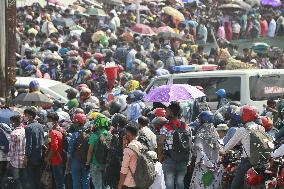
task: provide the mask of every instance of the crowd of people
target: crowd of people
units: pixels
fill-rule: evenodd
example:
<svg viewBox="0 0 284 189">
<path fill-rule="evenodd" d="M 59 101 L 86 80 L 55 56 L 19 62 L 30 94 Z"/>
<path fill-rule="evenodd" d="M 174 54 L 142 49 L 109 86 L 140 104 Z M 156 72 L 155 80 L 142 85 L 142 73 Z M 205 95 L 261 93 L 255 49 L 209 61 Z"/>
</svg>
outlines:
<svg viewBox="0 0 284 189">
<path fill-rule="evenodd" d="M 162 108 L 147 108 L 142 100 L 143 92 L 139 90 L 135 90 L 127 97 L 129 109 L 126 113 L 118 100 L 111 101 L 108 106 L 104 109 L 93 106 L 86 106 L 77 99 L 77 92 L 71 88 L 67 93 L 70 101 L 65 105 L 58 102 L 47 108 L 25 107 L 22 116 L 19 112 L 10 117 L 10 126 L 1 122 L 1 163 L 1 180 L 5 182 L 6 171 L 11 169 L 16 188 L 55 188 L 59 189 L 68 188 L 81 188 L 88 189 L 93 187 L 97 189 L 108 188 L 145 188 L 156 189 L 175 188 L 179 189 L 188 188 L 223 188 L 225 168 L 221 161 L 231 149 L 243 154 L 231 183 L 230 189 L 242 188 L 247 171 L 251 168 L 263 165 L 271 158 L 278 158 L 284 156 L 283 143 L 284 132 L 283 119 L 284 104 L 283 99 L 277 103 L 273 100 L 268 101 L 266 110 L 261 114 L 255 107 L 248 105 L 242 106 L 237 103 L 226 101 L 225 96 L 220 98 L 219 109 L 213 114 L 208 105 L 201 105 L 204 101 L 200 98 L 194 101 L 195 112 L 201 112 L 193 122 L 184 122 L 183 111 L 181 104 L 173 101 L 168 107 Z M 270 148 L 268 154 L 258 148 L 261 143 L 253 147 L 251 134 L 255 133 L 266 133 L 258 140 L 266 142 Z M 30 90 L 34 93 L 38 93 L 39 85 L 30 84 Z M 89 96 L 88 100 L 93 100 L 94 96 Z M 85 87 L 80 91 L 91 90 Z M 76 106 L 68 110 L 71 104 Z M 207 106 L 207 110 L 203 110 Z"/>
<path fill-rule="evenodd" d="M 276 7 L 267 7 L 253 1 L 248 2 L 250 9 L 239 8 L 219 9 L 226 1 L 194 1 L 188 4 L 177 1 L 142 1 L 140 5 L 140 14 L 136 14 L 137 4 L 113 5 L 105 2 L 102 6 L 88 1 L 80 1 L 65 7 L 56 3 L 43 7 L 36 3 L 32 5 L 18 8 L 16 32 L 17 46 L 17 76 L 51 79 L 59 81 L 73 87 L 66 91 L 68 100 L 66 104 L 57 99 L 52 99 L 52 104 L 33 107 L 17 107 L 18 112 L 5 123 L 0 123 L 0 150 L 1 182 L 7 184 L 7 173 L 11 171 L 16 189 L 54 189 L 92 189 L 130 189 L 134 188 L 147 189 L 222 188 L 224 184 L 225 167 L 221 162 L 230 150 L 242 151 L 242 158 L 230 185 L 231 189 L 242 188 L 247 171 L 255 165 L 263 164 L 270 158 L 280 157 L 284 155 L 284 145 L 280 144 L 284 136 L 283 117 L 284 101 L 268 100 L 266 111 L 261 114 L 256 108 L 248 105 L 243 106 L 226 99 L 226 88 L 216 91 L 219 100 L 217 112 L 212 113 L 205 96 L 192 101 L 191 114 L 178 101 L 168 104 L 154 103 L 152 108 L 143 101 L 145 89 L 152 80 L 159 76 L 174 73 L 172 66 L 199 64 L 197 65 L 216 64 L 219 70 L 232 69 L 275 69 L 283 67 L 284 59 L 282 50 L 277 47 L 260 44 L 240 50 L 233 40 L 245 39 L 253 41 L 260 37 L 279 38 L 284 35 L 283 5 Z M 269 145 L 277 142 L 277 147 L 269 151 L 269 155 L 263 153 L 260 159 L 255 157 L 262 152 L 251 147 L 251 135 L 253 131 L 264 133 Z M 27 88 L 12 88 L 11 93 L 12 98 L 22 93 L 40 93 L 40 86 L 37 80 L 32 80 Z M 214 43 L 216 47 L 207 52 L 205 48 L 208 43 Z M 164 8 L 170 8 L 177 12 L 173 15 Z M 106 71 L 115 67 L 114 72 Z M 204 89 L 200 86 L 196 86 L 200 91 Z M 181 13 L 184 18 L 179 17 Z"/>
</svg>

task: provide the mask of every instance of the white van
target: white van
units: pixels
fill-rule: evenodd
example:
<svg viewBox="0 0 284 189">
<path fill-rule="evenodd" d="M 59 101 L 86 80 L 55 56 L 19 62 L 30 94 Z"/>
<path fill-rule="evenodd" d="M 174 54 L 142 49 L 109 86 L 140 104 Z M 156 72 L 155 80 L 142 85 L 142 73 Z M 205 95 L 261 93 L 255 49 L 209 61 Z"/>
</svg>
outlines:
<svg viewBox="0 0 284 189">
<path fill-rule="evenodd" d="M 284 69 L 277 69 L 265 70 L 253 69 L 251 70 L 224 70 L 196 72 L 184 73 L 161 76 L 154 80 L 149 85 L 146 90 L 147 93 L 154 88 L 158 86 L 169 84 L 188 84 L 194 86 L 201 86 L 205 89 L 205 93 L 208 97 L 210 106 L 212 110 L 216 110 L 217 106 L 217 97 L 215 93 L 218 89 L 224 88 L 227 92 L 227 98 L 233 101 L 239 102 L 243 105 L 248 104 L 256 106 L 261 112 L 264 105 L 269 98 L 277 99 L 284 97 Z"/>
<path fill-rule="evenodd" d="M 58 100 L 64 103 L 66 103 L 68 102 L 66 90 L 73 88 L 65 84 L 58 81 L 40 78 L 26 77 L 17 77 L 17 82 L 16 80 L 15 86 L 17 89 L 22 88 L 28 88 L 30 82 L 34 80 L 38 81 L 38 82 L 40 86 L 40 90 L 42 93 L 50 96 L 54 98 L 52 99 Z"/>
</svg>

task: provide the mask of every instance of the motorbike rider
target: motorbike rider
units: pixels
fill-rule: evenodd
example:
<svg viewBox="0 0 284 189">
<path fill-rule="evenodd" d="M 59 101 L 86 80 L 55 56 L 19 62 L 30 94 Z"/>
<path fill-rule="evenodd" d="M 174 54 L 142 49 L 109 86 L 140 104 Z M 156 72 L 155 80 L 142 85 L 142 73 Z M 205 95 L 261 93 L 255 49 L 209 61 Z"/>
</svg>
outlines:
<svg viewBox="0 0 284 189">
<path fill-rule="evenodd" d="M 274 140 L 275 138 L 275 134 L 276 132 L 273 128 L 273 123 L 272 119 L 266 116 L 263 116 L 261 117 L 262 125 L 265 129 L 266 133 L 267 133 L 272 137 L 273 137 Z"/>
<path fill-rule="evenodd" d="M 224 89 L 220 89 L 216 91 L 216 94 L 218 98 L 218 104 L 217 109 L 218 109 L 224 106 L 228 103 L 226 90 Z"/>
<path fill-rule="evenodd" d="M 244 177 L 246 173 L 252 166 L 249 160 L 250 154 L 251 156 L 250 147 L 250 134 L 248 129 L 256 130 L 260 130 L 264 132 L 265 132 L 264 127 L 261 126 L 256 124 L 255 122 L 258 118 L 258 112 L 257 110 L 254 106 L 246 105 L 241 108 L 241 119 L 244 124 L 244 127 L 240 127 L 236 132 L 234 135 L 225 146 L 221 154 L 223 154 L 229 151 L 230 150 L 240 142 L 241 142 L 242 145 L 244 150 L 243 151 L 242 157 L 241 161 L 236 170 L 236 173 L 231 185 L 230 189 L 241 189 L 244 182 Z"/>
</svg>

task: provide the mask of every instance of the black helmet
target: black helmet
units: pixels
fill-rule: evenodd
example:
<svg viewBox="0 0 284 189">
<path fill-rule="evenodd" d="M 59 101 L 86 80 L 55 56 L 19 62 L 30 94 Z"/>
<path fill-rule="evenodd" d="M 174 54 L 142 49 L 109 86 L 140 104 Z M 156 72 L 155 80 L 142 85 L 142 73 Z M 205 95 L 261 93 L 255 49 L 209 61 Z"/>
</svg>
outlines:
<svg viewBox="0 0 284 189">
<path fill-rule="evenodd" d="M 54 100 L 53 103 L 53 108 L 56 110 L 60 108 L 63 108 L 64 104 L 63 102 L 62 104 L 62 102 L 58 100 Z"/>
<path fill-rule="evenodd" d="M 119 113 L 121 109 L 121 104 L 117 101 L 112 101 L 109 105 L 109 111 L 111 115 L 114 115 L 115 113 Z"/>
<path fill-rule="evenodd" d="M 121 128 L 126 126 L 127 124 L 127 120 L 126 116 L 122 115 L 124 114 L 116 113 L 113 117 L 111 123 L 112 126 L 115 127 L 121 127 Z"/>
<path fill-rule="evenodd" d="M 65 91 L 67 94 L 67 98 L 70 100 L 76 98 L 76 97 L 78 93 L 78 91 L 77 90 L 73 88 L 70 88 Z"/>
</svg>

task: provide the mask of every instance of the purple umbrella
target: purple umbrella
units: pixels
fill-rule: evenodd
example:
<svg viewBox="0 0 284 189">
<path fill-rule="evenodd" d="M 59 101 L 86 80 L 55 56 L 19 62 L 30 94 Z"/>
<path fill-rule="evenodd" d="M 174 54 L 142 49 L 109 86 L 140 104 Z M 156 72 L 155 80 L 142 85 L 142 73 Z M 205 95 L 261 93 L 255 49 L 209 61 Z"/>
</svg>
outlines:
<svg viewBox="0 0 284 189">
<path fill-rule="evenodd" d="M 144 100 L 148 102 L 164 102 L 183 101 L 195 99 L 206 95 L 195 87 L 185 84 L 173 84 L 171 85 L 163 85 L 152 90 L 144 97 Z"/>
<path fill-rule="evenodd" d="M 278 7 L 281 6 L 281 1 L 279 0 L 262 0 L 261 3 L 263 5 L 269 5 L 274 7 Z"/>
</svg>

